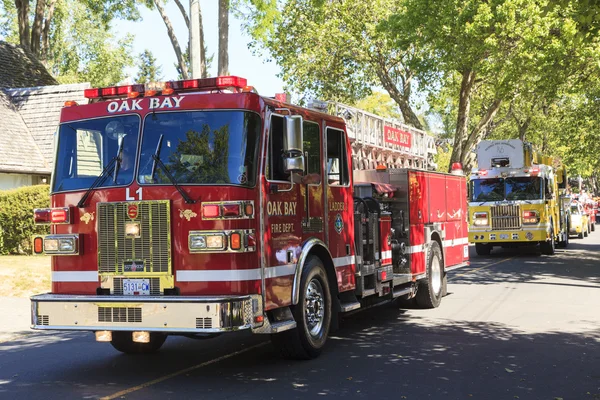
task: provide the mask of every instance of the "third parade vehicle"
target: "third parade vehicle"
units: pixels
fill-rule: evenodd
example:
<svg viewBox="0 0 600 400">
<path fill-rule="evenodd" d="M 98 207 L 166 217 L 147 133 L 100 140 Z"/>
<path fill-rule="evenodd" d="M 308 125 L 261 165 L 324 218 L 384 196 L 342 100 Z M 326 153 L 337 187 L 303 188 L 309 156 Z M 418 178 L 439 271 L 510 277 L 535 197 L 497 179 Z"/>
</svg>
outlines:
<svg viewBox="0 0 600 400">
<path fill-rule="evenodd" d="M 505 247 L 512 247 L 528 245 L 538 245 L 542 254 L 553 255 L 557 246 L 567 247 L 569 239 L 569 210 L 561 199 L 567 186 L 566 169 L 558 165 L 555 160 L 533 152 L 531 146 L 517 139 L 481 141 L 477 148 L 477 167 L 471 172 L 469 188 L 469 241 L 475 243 L 477 255 L 489 255 L 494 246 Z"/>
<path fill-rule="evenodd" d="M 123 353 L 155 352 L 169 335 L 206 336 L 241 330 L 272 335 L 273 342 L 287 358 L 314 358 L 320 353 L 340 314 L 395 299 L 413 301 L 420 307 L 438 307 L 445 293 L 448 271 L 468 264 L 465 176 L 427 171 L 434 142 L 426 133 L 343 105 L 332 115 L 259 95 L 241 77 L 223 77 L 167 82 L 159 87 L 136 85 L 89 89 L 84 92 L 89 104 L 66 103 L 61 115 L 51 187 L 51 208 L 34 210 L 35 222 L 50 224 L 51 234 L 33 237 L 34 252 L 52 256 L 52 292 L 31 297 L 33 329 L 95 332 L 96 340 L 108 342 Z"/>
</svg>

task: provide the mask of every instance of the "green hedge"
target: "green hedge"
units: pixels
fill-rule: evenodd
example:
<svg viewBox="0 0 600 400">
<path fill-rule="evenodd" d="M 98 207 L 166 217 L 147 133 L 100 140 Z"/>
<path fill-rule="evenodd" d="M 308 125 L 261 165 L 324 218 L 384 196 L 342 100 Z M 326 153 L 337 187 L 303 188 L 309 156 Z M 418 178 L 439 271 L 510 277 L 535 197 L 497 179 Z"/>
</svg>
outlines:
<svg viewBox="0 0 600 400">
<path fill-rule="evenodd" d="M 38 185 L 36 186 L 28 186 L 12 190 L 0 191 L 0 254 L 13 254 L 24 253 L 31 254 L 31 236 L 35 234 L 45 234 L 49 233 L 49 227 L 46 225 L 34 225 L 33 214 L 33 209 L 38 208 L 50 208 L 49 185 Z"/>
</svg>

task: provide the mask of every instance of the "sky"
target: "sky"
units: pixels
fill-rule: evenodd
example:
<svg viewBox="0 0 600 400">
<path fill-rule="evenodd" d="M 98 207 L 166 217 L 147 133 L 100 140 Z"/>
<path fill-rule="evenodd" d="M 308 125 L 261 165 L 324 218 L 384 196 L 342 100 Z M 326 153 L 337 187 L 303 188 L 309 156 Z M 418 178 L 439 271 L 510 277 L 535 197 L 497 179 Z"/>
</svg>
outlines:
<svg viewBox="0 0 600 400">
<path fill-rule="evenodd" d="M 276 76 L 280 71 L 279 67 L 273 62 L 264 62 L 265 56 L 255 56 L 248 48 L 249 36 L 241 31 L 240 21 L 230 14 L 229 21 L 229 66 L 230 74 L 247 78 L 249 85 L 254 86 L 261 95 L 270 96 L 283 92 L 283 81 Z M 176 57 L 167 33 L 165 25 L 158 11 L 140 8 L 142 20 L 138 22 L 118 21 L 113 28 L 120 36 L 130 32 L 134 37 L 134 54 L 138 55 L 146 49 L 151 51 L 162 69 L 162 76 L 165 81 L 177 79 L 177 72 L 175 68 Z M 217 76 L 218 40 L 218 0 L 200 0 L 206 45 L 208 49 L 207 55 L 214 54 L 213 62 L 208 71 L 210 76 Z M 188 32 L 183 18 L 180 11 L 173 2 L 168 2 L 165 9 L 173 25 L 182 50 L 188 45 Z M 137 67 L 129 72 L 135 77 Z M 188 0 L 182 2 L 188 5 Z"/>
</svg>

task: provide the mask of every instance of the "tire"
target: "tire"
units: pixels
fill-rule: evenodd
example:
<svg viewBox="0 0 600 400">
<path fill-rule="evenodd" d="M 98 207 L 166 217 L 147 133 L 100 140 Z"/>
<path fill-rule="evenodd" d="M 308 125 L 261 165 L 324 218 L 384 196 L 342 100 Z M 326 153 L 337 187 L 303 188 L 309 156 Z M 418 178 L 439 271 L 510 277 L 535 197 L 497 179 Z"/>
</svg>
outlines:
<svg viewBox="0 0 600 400">
<path fill-rule="evenodd" d="M 476 243 L 475 245 L 476 253 L 477 255 L 482 256 L 489 256 L 491 252 L 492 248 L 492 246 L 488 244 Z"/>
<path fill-rule="evenodd" d="M 567 248 L 569 244 L 569 238 L 568 229 L 567 227 L 567 232 L 564 240 L 558 242 L 558 246 L 562 248 Z"/>
<path fill-rule="evenodd" d="M 588 233 L 587 229 L 583 231 L 583 237 L 588 237 Z"/>
<path fill-rule="evenodd" d="M 594 230 L 595 232 L 595 223 L 593 223 L 590 225 L 592 233 Z"/>
<path fill-rule="evenodd" d="M 555 241 L 555 237 L 553 228 L 552 227 L 550 234 L 550 241 L 548 241 L 540 242 L 540 249 L 542 254 L 547 255 L 554 255 L 555 253 L 555 248 L 556 244 Z"/>
<path fill-rule="evenodd" d="M 114 348 L 119 351 L 128 354 L 142 354 L 153 353 L 159 350 L 164 343 L 168 335 L 154 332 L 150 333 L 150 343 L 141 343 L 133 342 L 132 336 L 132 332 L 120 331 L 112 331 L 112 339 L 111 343 Z"/>
<path fill-rule="evenodd" d="M 580 239 L 581 239 L 585 238 L 583 237 L 588 235 L 584 235 L 584 233 L 582 232 L 580 233 L 576 236 Z"/>
<path fill-rule="evenodd" d="M 293 359 L 312 359 L 318 357 L 324 348 L 331 325 L 332 313 L 332 298 L 327 276 L 323 263 L 319 258 L 312 257 L 307 260 L 301 277 L 299 301 L 297 305 L 292 306 L 292 313 L 297 324 L 297 328 L 280 333 L 271 335 L 272 343 L 277 347 L 284 358 Z"/>
<path fill-rule="evenodd" d="M 426 279 L 420 281 L 416 296 L 416 302 L 419 307 L 424 308 L 437 308 L 440 304 L 443 296 L 444 276 L 445 275 L 441 250 L 439 244 L 434 241 L 428 253 L 427 266 L 427 275 Z"/>
</svg>

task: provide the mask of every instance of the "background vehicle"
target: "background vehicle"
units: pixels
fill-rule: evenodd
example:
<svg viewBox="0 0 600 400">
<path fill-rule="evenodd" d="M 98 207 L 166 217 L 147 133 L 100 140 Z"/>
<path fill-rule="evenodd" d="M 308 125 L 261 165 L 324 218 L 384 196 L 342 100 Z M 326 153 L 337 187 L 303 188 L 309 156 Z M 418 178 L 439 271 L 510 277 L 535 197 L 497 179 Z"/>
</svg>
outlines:
<svg viewBox="0 0 600 400">
<path fill-rule="evenodd" d="M 51 235 L 33 238 L 35 253 L 52 255 L 52 293 L 32 297 L 32 328 L 95 331 L 97 340 L 111 342 L 116 349 L 128 353 L 157 351 L 168 335 L 204 335 L 247 329 L 272 336 L 273 342 L 286 357 L 311 358 L 319 355 L 339 314 L 395 299 L 413 299 L 422 307 L 438 307 L 446 290 L 446 271 L 468 264 L 466 221 L 466 186 L 464 176 L 427 172 L 427 135 L 366 113 L 359 114 L 370 123 L 349 132 L 345 119 L 260 96 L 239 76 L 166 82 L 161 88 L 134 85 L 85 90 L 91 105 L 68 104 L 62 111 L 51 197 L 52 209 L 34 210 L 37 223 L 51 223 Z M 360 147 L 366 161 L 353 163 L 353 146 Z M 134 160 L 126 171 L 124 158 Z M 369 158 L 385 152 L 386 159 Z M 358 110 L 345 110 L 358 117 Z"/>
<path fill-rule="evenodd" d="M 530 146 L 519 140 L 495 141 L 482 141 L 477 148 L 477 159 L 478 167 L 471 172 L 469 186 L 469 241 L 475 243 L 477 255 L 488 255 L 494 246 L 511 247 L 535 244 L 539 244 L 541 252 L 548 255 L 554 254 L 556 244 L 565 248 L 568 244 L 568 225 L 567 216 L 562 208 L 560 197 L 567 184 L 565 168 L 556 168 L 554 160 L 533 152 Z"/>
<path fill-rule="evenodd" d="M 569 233 L 572 235 L 577 235 L 581 239 L 588 236 L 589 230 L 589 220 L 587 215 L 584 210 L 583 206 L 578 201 L 573 201 L 570 205 L 570 229 Z"/>
</svg>

